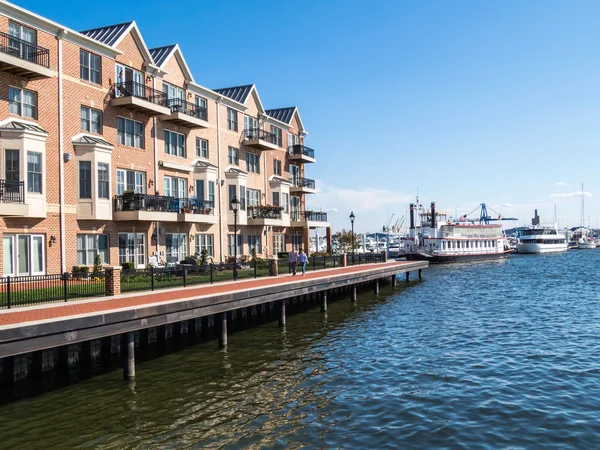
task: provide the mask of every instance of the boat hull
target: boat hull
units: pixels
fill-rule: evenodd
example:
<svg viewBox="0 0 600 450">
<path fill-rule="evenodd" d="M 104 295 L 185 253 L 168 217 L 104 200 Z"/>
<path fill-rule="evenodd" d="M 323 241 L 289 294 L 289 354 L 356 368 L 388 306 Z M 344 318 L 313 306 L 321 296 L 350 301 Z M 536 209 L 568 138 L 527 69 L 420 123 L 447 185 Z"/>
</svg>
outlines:
<svg viewBox="0 0 600 450">
<path fill-rule="evenodd" d="M 424 253 L 407 253 L 405 256 L 407 260 L 416 261 L 428 261 L 433 264 L 453 263 L 473 261 L 481 260 L 500 259 L 506 258 L 514 251 L 508 250 L 501 253 L 466 254 L 456 254 L 438 255 L 440 254 L 431 255 Z"/>
<path fill-rule="evenodd" d="M 567 251 L 567 244 L 548 244 L 526 243 L 521 243 L 517 245 L 517 250 L 519 254 L 533 254 L 550 253 Z"/>
<path fill-rule="evenodd" d="M 578 243 L 577 247 L 575 248 L 580 249 L 593 249 L 597 248 L 597 246 L 595 242 L 586 242 L 584 243 Z"/>
</svg>

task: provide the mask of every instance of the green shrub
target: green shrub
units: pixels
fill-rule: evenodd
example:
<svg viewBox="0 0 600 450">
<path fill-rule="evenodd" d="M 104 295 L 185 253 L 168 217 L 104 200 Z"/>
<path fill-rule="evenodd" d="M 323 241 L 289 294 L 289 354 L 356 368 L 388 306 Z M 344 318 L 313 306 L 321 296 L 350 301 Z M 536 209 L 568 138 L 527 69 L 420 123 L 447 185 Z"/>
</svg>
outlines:
<svg viewBox="0 0 600 450">
<path fill-rule="evenodd" d="M 87 277 L 89 273 L 89 267 L 85 266 L 81 266 L 83 267 L 80 267 L 80 271 L 83 277 Z"/>
<path fill-rule="evenodd" d="M 101 255 L 97 254 L 96 255 L 94 259 L 93 269 L 93 273 L 99 273 L 103 271 L 103 268 L 100 256 Z"/>
<path fill-rule="evenodd" d="M 256 248 L 254 247 L 252 247 L 250 251 L 251 261 L 252 261 L 256 260 L 257 256 L 256 255 Z"/>
<path fill-rule="evenodd" d="M 207 265 L 208 261 L 208 253 L 207 249 L 202 249 L 201 254 L 201 256 L 199 262 L 201 266 Z"/>
<path fill-rule="evenodd" d="M 77 266 L 73 266 L 72 269 L 72 274 L 77 274 L 81 272 L 81 267 Z"/>
<path fill-rule="evenodd" d="M 121 265 L 123 270 L 134 270 L 135 268 L 134 262 L 128 261 L 121 263 Z"/>
<path fill-rule="evenodd" d="M 278 252 L 277 256 L 279 260 L 280 259 L 288 259 L 289 257 L 289 252 Z"/>
</svg>

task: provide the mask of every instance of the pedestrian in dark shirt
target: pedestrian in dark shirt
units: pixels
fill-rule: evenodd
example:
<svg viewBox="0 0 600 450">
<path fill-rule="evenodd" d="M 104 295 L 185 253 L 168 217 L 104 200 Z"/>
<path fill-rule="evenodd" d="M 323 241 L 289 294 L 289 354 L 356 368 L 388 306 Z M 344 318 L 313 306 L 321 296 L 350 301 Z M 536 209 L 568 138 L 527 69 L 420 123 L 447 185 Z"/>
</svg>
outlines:
<svg viewBox="0 0 600 450">
<path fill-rule="evenodd" d="M 293 248 L 292 250 L 289 254 L 289 262 L 292 273 L 295 277 L 296 273 L 296 270 L 298 254 L 297 253 Z"/>
</svg>

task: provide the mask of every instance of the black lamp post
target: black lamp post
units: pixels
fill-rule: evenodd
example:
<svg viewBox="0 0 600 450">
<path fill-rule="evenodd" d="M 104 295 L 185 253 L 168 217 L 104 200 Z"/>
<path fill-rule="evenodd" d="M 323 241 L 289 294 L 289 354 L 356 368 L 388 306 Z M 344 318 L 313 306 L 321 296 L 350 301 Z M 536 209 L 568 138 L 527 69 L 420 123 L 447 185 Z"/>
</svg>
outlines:
<svg viewBox="0 0 600 450">
<path fill-rule="evenodd" d="M 231 202 L 230 201 L 230 206 L 233 212 L 234 216 L 234 259 L 233 278 L 234 282 L 237 278 L 237 216 L 240 206 L 240 202 L 235 195 Z"/>
<path fill-rule="evenodd" d="M 355 251 L 354 232 L 354 224 L 355 216 L 353 212 L 354 211 L 352 211 L 349 217 L 351 222 L 352 244 L 352 255 L 354 255 Z"/>
</svg>

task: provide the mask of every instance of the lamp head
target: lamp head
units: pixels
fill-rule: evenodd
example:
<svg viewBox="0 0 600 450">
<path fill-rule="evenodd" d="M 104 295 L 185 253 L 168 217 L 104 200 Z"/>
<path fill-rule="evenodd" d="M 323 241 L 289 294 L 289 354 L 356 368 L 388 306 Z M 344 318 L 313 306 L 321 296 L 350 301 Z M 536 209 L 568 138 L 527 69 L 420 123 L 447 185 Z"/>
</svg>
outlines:
<svg viewBox="0 0 600 450">
<path fill-rule="evenodd" d="M 237 198 L 237 196 L 234 196 L 230 203 L 232 210 L 235 212 L 239 211 L 240 206 L 240 202 Z"/>
<path fill-rule="evenodd" d="M 354 213 L 352 212 L 354 211 L 352 211 L 349 217 L 352 224 L 353 222 L 354 224 L 355 217 Z"/>
</svg>

